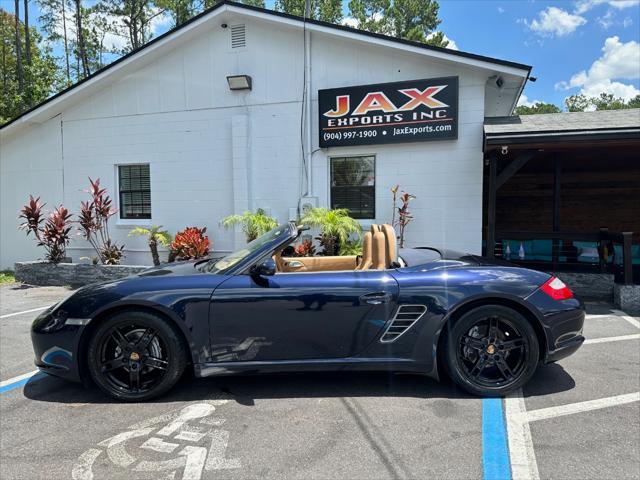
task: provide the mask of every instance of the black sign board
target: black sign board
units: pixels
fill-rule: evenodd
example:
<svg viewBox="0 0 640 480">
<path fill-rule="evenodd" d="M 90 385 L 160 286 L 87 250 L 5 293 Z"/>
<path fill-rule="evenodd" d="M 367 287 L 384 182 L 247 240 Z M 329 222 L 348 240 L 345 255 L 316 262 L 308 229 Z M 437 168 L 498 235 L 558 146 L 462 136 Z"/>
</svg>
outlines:
<svg viewBox="0 0 640 480">
<path fill-rule="evenodd" d="M 458 77 L 437 78 L 360 86 L 319 90 L 319 135 L 319 147 L 369 145 L 451 139 L 457 139 L 458 121 Z"/>
</svg>

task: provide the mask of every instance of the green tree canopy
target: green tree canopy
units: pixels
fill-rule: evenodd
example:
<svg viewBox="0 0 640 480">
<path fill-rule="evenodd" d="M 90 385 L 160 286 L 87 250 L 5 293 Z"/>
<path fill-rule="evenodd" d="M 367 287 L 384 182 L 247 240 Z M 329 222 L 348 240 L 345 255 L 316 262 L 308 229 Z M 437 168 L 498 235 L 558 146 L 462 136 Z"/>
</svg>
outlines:
<svg viewBox="0 0 640 480">
<path fill-rule="evenodd" d="M 21 90 L 18 80 L 17 70 L 18 66 L 16 51 L 15 32 L 15 15 L 0 9 L 0 80 L 2 93 L 0 97 L 0 125 L 17 116 L 25 110 L 43 101 L 59 87 L 60 77 L 57 70 L 55 59 L 49 47 L 42 41 L 42 37 L 34 27 L 30 27 L 30 42 L 31 64 L 23 64 L 24 76 L 24 84 Z M 24 23 L 20 20 L 19 24 L 21 47 L 24 52 L 25 33 Z"/>
<path fill-rule="evenodd" d="M 441 21 L 438 17 L 439 5 L 436 0 L 349 0 L 349 6 L 350 16 L 355 19 L 357 28 L 373 32 L 394 36 L 400 38 L 424 43 L 435 46 L 446 47 L 449 42 L 444 39 L 444 34 L 436 30 Z"/>
<path fill-rule="evenodd" d="M 342 0 L 311 0 L 310 18 L 317 20 L 334 23 L 339 23 L 342 19 L 343 15 L 342 10 Z M 275 5 L 275 10 L 302 17 L 305 13 L 305 0 L 276 0 Z"/>
<path fill-rule="evenodd" d="M 569 112 L 578 112 L 592 109 L 597 110 L 614 110 L 636 108 L 640 108 L 640 95 L 628 100 L 604 92 L 596 97 L 589 97 L 583 94 L 573 95 L 565 99 L 565 104 Z"/>
<path fill-rule="evenodd" d="M 516 107 L 515 112 L 516 115 L 545 114 L 546 113 L 560 113 L 561 111 L 560 107 L 559 107 L 554 104 L 541 102 L 537 102 L 531 106 L 521 105 Z"/>
</svg>

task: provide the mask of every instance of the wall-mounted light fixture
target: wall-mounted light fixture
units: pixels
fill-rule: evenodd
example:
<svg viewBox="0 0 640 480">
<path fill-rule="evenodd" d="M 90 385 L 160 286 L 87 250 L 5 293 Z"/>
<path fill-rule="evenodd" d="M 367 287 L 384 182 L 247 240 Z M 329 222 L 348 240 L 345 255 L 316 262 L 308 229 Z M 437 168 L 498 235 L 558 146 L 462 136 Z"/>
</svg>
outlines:
<svg viewBox="0 0 640 480">
<path fill-rule="evenodd" d="M 226 76 L 227 80 L 230 90 L 252 90 L 252 81 L 250 76 L 246 75 L 234 75 L 232 76 Z"/>
</svg>

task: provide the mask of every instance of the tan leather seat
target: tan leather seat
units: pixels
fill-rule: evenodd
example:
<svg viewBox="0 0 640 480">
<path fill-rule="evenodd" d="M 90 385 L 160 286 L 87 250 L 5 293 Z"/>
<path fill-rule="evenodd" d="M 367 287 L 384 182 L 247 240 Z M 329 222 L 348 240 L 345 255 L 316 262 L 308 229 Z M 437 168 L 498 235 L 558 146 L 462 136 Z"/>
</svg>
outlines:
<svg viewBox="0 0 640 480">
<path fill-rule="evenodd" d="M 363 237 L 363 249 L 362 258 L 359 264 L 355 270 L 367 270 L 371 267 L 372 263 L 372 248 L 373 236 L 371 232 L 366 232 Z"/>
<path fill-rule="evenodd" d="M 392 263 L 397 262 L 396 237 L 395 229 L 390 224 L 385 224 L 380 227 L 385 236 L 385 256 L 386 268 L 390 268 Z"/>
<path fill-rule="evenodd" d="M 383 270 L 387 268 L 386 263 L 386 242 L 385 235 L 379 225 L 374 224 L 371 226 L 372 240 L 372 264 L 371 269 L 378 270 Z"/>
</svg>

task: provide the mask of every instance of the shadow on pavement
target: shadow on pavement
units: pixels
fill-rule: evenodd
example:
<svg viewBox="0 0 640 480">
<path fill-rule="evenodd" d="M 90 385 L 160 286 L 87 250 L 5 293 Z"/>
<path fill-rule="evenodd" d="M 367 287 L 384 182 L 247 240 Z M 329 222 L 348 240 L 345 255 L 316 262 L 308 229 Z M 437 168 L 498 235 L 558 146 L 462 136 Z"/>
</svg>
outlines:
<svg viewBox="0 0 640 480">
<path fill-rule="evenodd" d="M 257 399 L 372 397 L 391 397 L 429 399 L 467 399 L 478 398 L 468 394 L 448 381 L 439 382 L 420 375 L 404 375 L 384 373 L 340 372 L 325 373 L 275 374 L 264 374 L 259 376 L 243 375 L 195 379 L 188 374 L 167 394 L 150 402 L 157 403 L 223 398 L 231 399 L 242 405 L 252 406 Z M 25 384 L 24 396 L 35 401 L 62 403 L 88 403 L 103 404 L 116 403 L 94 386 L 88 387 L 53 377 L 48 377 Z M 525 396 L 546 395 L 572 389 L 576 385 L 573 379 L 558 363 L 540 367 L 525 389 Z"/>
<path fill-rule="evenodd" d="M 523 396 L 528 397 L 543 396 L 570 390 L 574 388 L 576 384 L 573 378 L 562 366 L 556 363 L 552 363 L 544 366 L 540 366 L 532 378 L 523 389 Z"/>
</svg>

